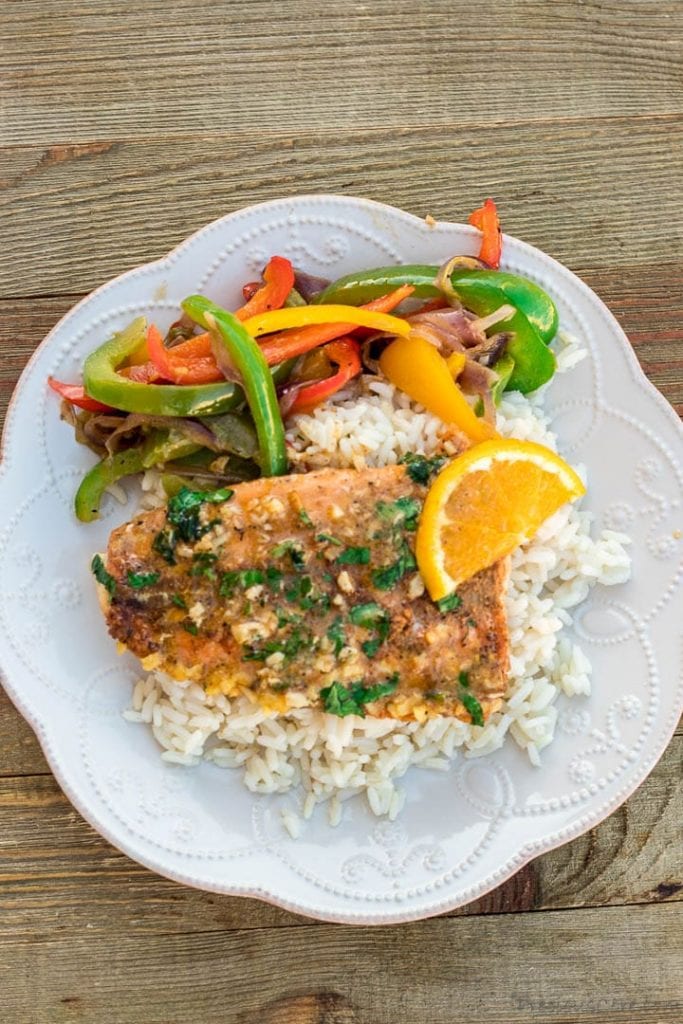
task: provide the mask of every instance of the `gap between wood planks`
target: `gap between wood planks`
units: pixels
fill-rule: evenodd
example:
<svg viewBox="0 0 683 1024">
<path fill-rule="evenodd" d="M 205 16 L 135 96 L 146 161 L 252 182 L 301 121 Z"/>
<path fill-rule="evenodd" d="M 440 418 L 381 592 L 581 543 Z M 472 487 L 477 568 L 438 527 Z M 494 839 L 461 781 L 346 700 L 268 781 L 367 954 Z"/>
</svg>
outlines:
<svg viewBox="0 0 683 1024">
<path fill-rule="evenodd" d="M 0 150 L 0 173 L 5 181 L 0 202 L 6 233 L 12 240 L 11 249 L 0 250 L 0 296 L 83 292 L 127 268 L 160 256 L 208 221 L 256 201 L 285 197 L 297 192 L 351 194 L 358 190 L 371 199 L 390 201 L 418 214 L 462 220 L 486 193 L 497 197 L 507 231 L 537 245 L 573 267 L 629 266 L 643 262 L 665 266 L 683 259 L 683 239 L 677 226 L 683 219 L 683 195 L 671 186 L 671 169 L 683 160 L 683 117 L 660 120 L 617 118 L 602 122 L 487 128 L 474 132 L 467 129 L 361 129 L 325 135 L 311 131 L 274 137 L 261 133 L 249 138 L 216 135 L 210 146 L 195 140 L 169 145 L 164 140 L 139 143 L 97 142 L 92 153 L 76 145 Z M 37 256 L 36 237 L 47 240 Z M 581 161 L 581 174 L 577 174 L 577 152 Z"/>
<path fill-rule="evenodd" d="M 35 933 L 35 911 L 41 910 L 46 935 L 58 919 L 75 932 L 87 925 L 94 935 L 102 932 L 143 935 L 205 933 L 244 929 L 248 919 L 249 929 L 305 922 L 296 914 L 250 899 L 214 894 L 180 886 L 132 862 L 104 841 L 82 820 L 51 777 L 35 776 L 0 781 L 0 943 Z M 591 831 L 529 863 L 499 887 L 465 907 L 449 912 L 449 916 L 489 916 L 529 911 L 679 902 L 683 899 L 677 839 L 683 808 L 683 739 L 675 738 L 645 783 L 621 807 Z"/>
</svg>

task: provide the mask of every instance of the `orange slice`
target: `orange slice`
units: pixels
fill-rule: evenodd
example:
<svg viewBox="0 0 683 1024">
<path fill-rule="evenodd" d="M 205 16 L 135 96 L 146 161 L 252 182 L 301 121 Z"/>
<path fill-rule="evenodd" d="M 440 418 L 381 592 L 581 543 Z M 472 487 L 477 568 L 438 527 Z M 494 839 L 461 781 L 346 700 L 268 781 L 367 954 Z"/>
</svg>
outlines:
<svg viewBox="0 0 683 1024">
<path fill-rule="evenodd" d="M 428 493 L 422 512 L 416 538 L 416 555 L 419 569 L 431 598 L 436 601 L 448 596 L 463 582 L 508 554 L 516 547 L 533 536 L 543 522 L 565 503 L 576 499 L 585 493 L 585 487 L 576 472 L 551 450 L 535 443 L 504 439 L 493 439 L 470 448 L 451 462 L 436 478 Z"/>
</svg>

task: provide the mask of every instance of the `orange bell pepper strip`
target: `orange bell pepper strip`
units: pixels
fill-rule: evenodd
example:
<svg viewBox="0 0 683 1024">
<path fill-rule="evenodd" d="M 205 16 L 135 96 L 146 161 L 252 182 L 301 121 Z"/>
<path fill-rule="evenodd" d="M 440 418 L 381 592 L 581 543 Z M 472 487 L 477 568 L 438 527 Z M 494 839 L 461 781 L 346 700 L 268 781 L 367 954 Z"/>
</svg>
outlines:
<svg viewBox="0 0 683 1024">
<path fill-rule="evenodd" d="M 162 336 L 155 324 L 150 324 L 147 330 L 146 338 L 148 353 L 151 361 L 156 368 L 160 376 L 166 380 L 173 380 L 173 365 L 170 356 L 170 351 L 164 345 Z"/>
<path fill-rule="evenodd" d="M 244 321 L 254 316 L 273 310 L 279 309 L 283 306 L 294 286 L 294 272 L 291 262 L 286 258 L 279 256 L 273 256 L 268 263 L 263 273 L 264 283 L 249 299 L 243 307 L 237 310 L 234 314 L 239 320 Z"/>
<path fill-rule="evenodd" d="M 379 365 L 389 381 L 446 423 L 452 423 L 465 433 L 475 444 L 497 435 L 492 427 L 476 415 L 455 382 L 446 360 L 435 347 L 415 332 L 408 337 L 400 337 L 390 344 L 380 356 Z"/>
<path fill-rule="evenodd" d="M 482 240 L 478 257 L 492 269 L 497 269 L 500 264 L 502 249 L 502 236 L 496 204 L 493 199 L 487 198 L 482 206 L 473 211 L 467 221 L 482 232 Z"/>
<path fill-rule="evenodd" d="M 279 332 L 266 337 L 260 344 L 268 365 L 275 365 L 285 359 L 301 355 L 328 342 L 352 332 L 359 325 L 347 322 L 314 324 Z M 403 285 L 395 290 L 360 307 L 349 307 L 349 310 L 360 309 L 382 313 L 389 313 L 414 291 L 413 285 Z M 303 310 L 309 307 L 298 307 L 297 309 Z"/>
<path fill-rule="evenodd" d="M 331 362 L 337 364 L 337 372 L 322 380 L 316 381 L 300 389 L 287 413 L 290 414 L 308 411 L 340 390 L 348 381 L 359 374 L 362 368 L 359 343 L 351 337 L 344 337 L 329 343 L 323 350 Z"/>
</svg>

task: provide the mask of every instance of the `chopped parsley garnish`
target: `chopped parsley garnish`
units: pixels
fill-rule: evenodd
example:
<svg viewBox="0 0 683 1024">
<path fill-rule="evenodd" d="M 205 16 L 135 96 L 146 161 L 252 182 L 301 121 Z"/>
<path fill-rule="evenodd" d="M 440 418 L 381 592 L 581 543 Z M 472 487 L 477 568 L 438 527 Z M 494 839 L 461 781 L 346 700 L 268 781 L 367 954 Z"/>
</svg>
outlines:
<svg viewBox="0 0 683 1024">
<path fill-rule="evenodd" d="M 395 526 L 400 526 L 410 532 L 414 532 L 417 528 L 417 522 L 421 507 L 421 503 L 416 499 L 410 496 L 403 496 L 392 502 L 380 501 L 374 506 L 379 517 Z"/>
<path fill-rule="evenodd" d="M 477 699 L 471 693 L 464 693 L 460 698 L 465 708 L 470 715 L 472 724 L 476 726 L 484 726 L 484 717 L 481 705 Z"/>
<path fill-rule="evenodd" d="M 106 569 L 103 561 L 100 555 L 96 554 L 93 558 L 91 564 L 91 570 L 98 582 L 105 587 L 110 596 L 113 596 L 116 590 L 116 580 Z"/>
<path fill-rule="evenodd" d="M 257 569 L 245 569 L 243 570 L 233 570 L 222 574 L 219 590 L 219 596 L 231 598 L 238 587 L 247 589 L 255 585 L 261 584 L 267 579 L 262 571 Z"/>
<path fill-rule="evenodd" d="M 208 552 L 196 552 L 193 556 L 193 564 L 189 571 L 190 576 L 203 576 L 211 580 L 216 580 L 216 574 L 214 564 L 218 560 L 218 555 Z"/>
<path fill-rule="evenodd" d="M 391 619 L 385 610 L 375 602 L 370 602 L 352 608 L 349 613 L 349 619 L 353 624 L 375 632 L 375 637 L 362 643 L 361 648 L 367 657 L 373 658 L 390 633 Z"/>
<path fill-rule="evenodd" d="M 175 565 L 176 563 L 174 548 L 175 544 L 175 534 L 173 530 L 163 530 L 157 533 L 152 544 L 153 550 L 157 553 L 170 565 Z"/>
<path fill-rule="evenodd" d="M 194 636 L 198 636 L 198 627 L 195 622 L 189 621 L 183 622 L 183 627 L 185 631 Z"/>
<path fill-rule="evenodd" d="M 305 567 L 305 559 L 303 550 L 297 542 L 291 539 L 287 539 L 274 547 L 271 552 L 274 557 L 278 558 L 288 554 L 293 566 L 296 571 L 302 571 Z"/>
<path fill-rule="evenodd" d="M 130 569 L 127 573 L 127 581 L 129 586 L 134 589 L 142 589 L 156 584 L 160 578 L 160 574 L 156 572 L 146 573 L 133 573 Z"/>
<path fill-rule="evenodd" d="M 338 657 L 346 642 L 341 616 L 337 616 L 332 624 L 327 631 L 327 638 L 332 642 L 334 655 Z"/>
<path fill-rule="evenodd" d="M 439 611 L 443 614 L 456 610 L 462 604 L 462 600 L 456 592 L 455 592 L 435 602 Z"/>
<path fill-rule="evenodd" d="M 385 566 L 373 571 L 372 576 L 373 583 L 379 590 L 390 590 L 400 581 L 405 574 L 416 569 L 417 565 L 414 555 L 406 543 L 402 543 L 398 559 L 392 564 Z"/>
<path fill-rule="evenodd" d="M 305 508 L 302 507 L 298 512 L 298 516 L 301 522 L 305 525 L 312 528 L 314 524 Z"/>
<path fill-rule="evenodd" d="M 321 689 L 320 694 L 324 708 L 328 713 L 343 717 L 350 715 L 365 717 L 365 705 L 394 692 L 399 682 L 398 673 L 394 673 L 386 682 L 367 686 L 360 681 L 352 683 L 347 687 L 338 682 L 334 682 L 328 687 Z"/>
<path fill-rule="evenodd" d="M 416 484 L 425 485 L 430 481 L 431 476 L 438 472 L 447 460 L 447 456 L 437 456 L 430 459 L 422 455 L 414 453 L 408 453 L 399 461 L 406 465 L 407 472 L 410 477 Z"/>
<path fill-rule="evenodd" d="M 360 564 L 367 565 L 370 561 L 370 549 L 367 547 L 346 547 L 335 559 L 335 564 Z"/>
<path fill-rule="evenodd" d="M 252 644 L 243 646 L 243 661 L 266 661 L 269 656 L 275 653 L 282 653 L 286 660 L 291 660 L 303 649 L 312 647 L 312 637 L 310 633 L 296 626 L 289 635 L 281 640 L 269 640 L 259 646 Z"/>
<path fill-rule="evenodd" d="M 200 519 L 200 512 L 203 504 L 220 504 L 230 499 L 235 492 L 228 488 L 223 488 L 213 491 L 196 491 L 183 486 L 178 493 L 169 499 L 167 509 L 167 520 L 175 529 L 181 540 L 188 542 L 197 540 L 211 529 L 217 520 L 204 525 Z"/>
<path fill-rule="evenodd" d="M 284 593 L 285 599 L 290 602 L 298 601 L 306 597 L 311 593 L 313 584 L 310 576 L 306 576 L 293 578 L 291 583 L 285 588 Z"/>
<path fill-rule="evenodd" d="M 466 689 L 470 687 L 469 674 L 465 671 L 461 671 L 459 674 L 458 681 L 461 687 Z"/>
<path fill-rule="evenodd" d="M 171 601 L 175 606 L 184 610 L 187 610 L 188 606 L 185 600 L 181 595 L 177 594 L 172 594 Z"/>
<path fill-rule="evenodd" d="M 473 629 L 476 628 L 476 622 L 473 618 L 469 618 L 467 621 L 467 626 Z"/>
<path fill-rule="evenodd" d="M 267 586 L 271 589 L 275 591 L 279 590 L 284 575 L 282 571 L 274 567 L 268 567 L 265 572 L 265 581 Z"/>
<path fill-rule="evenodd" d="M 329 543 L 338 546 L 343 546 L 343 542 L 337 538 L 329 534 L 325 533 L 320 533 L 316 535 L 316 541 L 323 543 Z"/>
</svg>

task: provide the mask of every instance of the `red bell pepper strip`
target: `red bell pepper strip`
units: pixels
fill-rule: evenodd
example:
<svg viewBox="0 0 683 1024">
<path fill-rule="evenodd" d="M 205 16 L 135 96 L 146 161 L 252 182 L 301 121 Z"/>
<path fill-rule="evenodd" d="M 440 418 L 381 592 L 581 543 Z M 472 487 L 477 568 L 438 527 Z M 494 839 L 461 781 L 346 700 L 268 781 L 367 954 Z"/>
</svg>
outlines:
<svg viewBox="0 0 683 1024">
<path fill-rule="evenodd" d="M 48 377 L 48 383 L 51 389 L 73 405 L 84 410 L 92 412 L 105 412 L 112 411 L 112 407 L 99 402 L 89 397 L 86 393 L 82 385 L 68 384 L 60 381 L 52 377 Z"/>
<path fill-rule="evenodd" d="M 496 205 L 493 199 L 487 198 L 482 206 L 472 212 L 468 219 L 470 224 L 482 231 L 482 236 L 479 257 L 483 262 L 493 269 L 497 269 L 500 263 L 502 248 L 502 235 Z"/>
<path fill-rule="evenodd" d="M 204 384 L 222 380 L 223 376 L 216 364 L 211 347 L 211 335 L 206 332 L 171 348 L 165 348 L 160 332 L 153 324 L 149 326 L 147 336 L 148 349 L 151 359 L 151 364 L 141 364 L 140 368 L 130 367 L 125 375 L 132 379 L 151 383 L 157 380 L 164 380 L 179 384 Z M 151 366 L 157 371 L 155 378 Z"/>
<path fill-rule="evenodd" d="M 274 365 L 286 359 L 303 354 L 325 343 L 356 330 L 356 325 L 344 323 L 314 325 L 278 332 L 261 340 L 261 348 L 268 364 Z M 414 291 L 413 286 L 405 284 L 388 294 L 365 304 L 362 308 L 379 312 L 389 313 Z"/>
<path fill-rule="evenodd" d="M 148 353 L 160 376 L 167 380 L 173 380 L 173 367 L 170 355 L 170 351 L 164 345 L 162 336 L 156 325 L 150 324 L 147 330 L 146 338 Z"/>
<path fill-rule="evenodd" d="M 294 270 L 290 260 L 280 256 L 272 256 L 263 273 L 264 284 L 252 295 L 244 306 L 233 314 L 243 322 L 251 317 L 270 310 L 280 309 L 284 304 L 294 286 Z"/>
<path fill-rule="evenodd" d="M 317 381 L 301 388 L 289 409 L 288 414 L 308 411 L 337 392 L 351 379 L 359 374 L 362 368 L 359 343 L 351 337 L 342 337 L 325 346 L 323 350 L 331 362 L 336 364 L 338 368 L 336 373 L 321 381 Z"/>
</svg>

